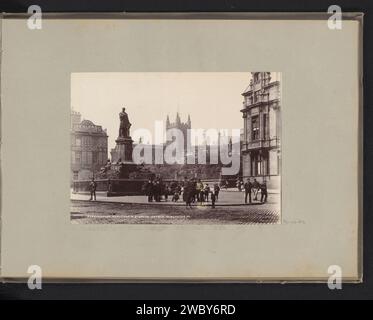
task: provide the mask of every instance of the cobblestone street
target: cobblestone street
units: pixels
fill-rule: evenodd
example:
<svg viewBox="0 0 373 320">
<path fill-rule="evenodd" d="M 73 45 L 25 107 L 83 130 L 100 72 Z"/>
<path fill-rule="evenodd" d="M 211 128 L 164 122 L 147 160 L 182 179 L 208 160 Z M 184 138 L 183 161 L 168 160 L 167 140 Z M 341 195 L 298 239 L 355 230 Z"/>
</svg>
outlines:
<svg viewBox="0 0 373 320">
<path fill-rule="evenodd" d="M 147 203 L 144 196 L 141 197 L 141 202 L 139 202 L 139 197 L 124 197 L 108 198 L 104 201 L 101 197 L 95 201 L 87 201 L 87 196 L 84 194 L 84 201 L 81 194 L 71 201 L 71 219 L 72 223 L 91 224 L 233 224 L 280 223 L 280 215 L 279 194 L 271 194 L 268 199 L 268 203 L 262 204 L 256 201 L 250 205 L 243 205 L 244 194 L 239 192 L 222 192 L 216 208 L 212 208 L 210 202 L 203 205 L 192 204 L 192 208 L 186 208 L 181 201 L 176 205 L 171 202 L 151 203 Z M 119 198 L 126 198 L 126 202 L 120 202 Z"/>
</svg>

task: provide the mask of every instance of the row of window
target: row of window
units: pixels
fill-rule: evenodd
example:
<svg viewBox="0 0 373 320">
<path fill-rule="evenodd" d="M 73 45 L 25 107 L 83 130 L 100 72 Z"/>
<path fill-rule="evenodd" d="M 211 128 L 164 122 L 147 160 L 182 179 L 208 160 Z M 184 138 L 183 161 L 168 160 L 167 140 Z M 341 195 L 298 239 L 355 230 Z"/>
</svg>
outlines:
<svg viewBox="0 0 373 320">
<path fill-rule="evenodd" d="M 84 164 L 88 165 L 95 164 L 105 164 L 107 160 L 107 156 L 104 153 L 100 152 L 88 152 L 84 151 L 82 152 L 78 152 L 72 151 L 72 163 L 75 164 Z"/>
<path fill-rule="evenodd" d="M 250 162 L 246 163 L 249 167 L 249 174 L 255 176 L 266 175 L 270 174 L 272 175 L 279 174 L 278 167 L 279 169 L 280 163 L 280 158 L 277 154 L 277 158 L 271 159 L 276 162 L 278 163 L 273 165 L 271 170 L 270 167 L 270 162 L 269 153 L 267 152 L 263 152 L 263 154 L 261 154 L 253 152 L 251 155 Z"/>
<path fill-rule="evenodd" d="M 259 90 L 250 95 L 245 98 L 246 104 L 247 105 L 249 105 L 254 104 L 260 101 L 261 101 L 261 97 L 260 90 Z M 267 102 L 268 97 L 268 93 L 266 96 L 265 95 L 262 101 L 264 102 Z"/>
<path fill-rule="evenodd" d="M 94 142 L 96 142 L 96 145 L 99 146 L 106 146 L 107 144 L 107 139 L 105 138 L 95 139 L 95 141 L 94 140 L 91 136 L 84 136 L 80 137 L 73 137 L 72 139 L 72 143 L 73 145 L 78 147 L 83 146 L 92 146 Z"/>
</svg>

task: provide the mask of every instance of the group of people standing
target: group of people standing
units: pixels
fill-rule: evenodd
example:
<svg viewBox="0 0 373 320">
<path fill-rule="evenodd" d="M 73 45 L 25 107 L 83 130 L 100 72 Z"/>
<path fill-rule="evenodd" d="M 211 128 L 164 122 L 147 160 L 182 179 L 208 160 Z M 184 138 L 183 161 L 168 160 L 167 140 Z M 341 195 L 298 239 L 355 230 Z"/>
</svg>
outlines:
<svg viewBox="0 0 373 320">
<path fill-rule="evenodd" d="M 163 184 L 161 180 L 157 180 L 153 181 L 149 180 L 146 187 L 146 193 L 148 197 L 148 202 L 152 202 L 153 200 L 156 202 L 160 202 L 162 197 L 162 195 L 163 193 L 167 199 L 168 195 L 167 189 Z"/>
<path fill-rule="evenodd" d="M 219 197 L 220 187 L 216 182 L 212 187 L 208 183 L 204 184 L 200 179 L 184 179 L 184 186 L 183 199 L 186 203 L 186 207 L 191 207 L 191 203 L 195 203 L 196 202 L 201 204 L 201 205 L 205 202 L 209 202 L 211 199 L 211 204 L 214 209 L 215 203 Z"/>
<path fill-rule="evenodd" d="M 160 202 L 163 194 L 164 196 L 166 201 L 167 201 L 169 193 L 169 186 L 164 184 L 160 178 L 158 178 L 154 180 L 149 180 L 143 187 L 143 191 L 144 191 L 148 198 L 148 202 L 152 202 L 153 200 L 156 202 Z"/>
<path fill-rule="evenodd" d="M 243 185 L 245 193 L 245 204 L 247 204 L 248 197 L 250 205 L 252 202 L 252 194 L 254 195 L 253 200 L 258 200 L 258 194 L 260 191 L 261 195 L 260 202 L 264 204 L 267 200 L 268 193 L 267 189 L 267 185 L 265 180 L 261 183 L 259 183 L 255 178 L 252 183 L 250 177 Z"/>
<path fill-rule="evenodd" d="M 148 202 L 160 202 L 163 197 L 165 201 L 168 201 L 169 196 L 172 196 L 172 201 L 177 202 L 180 198 L 185 202 L 187 207 L 191 207 L 191 203 L 202 203 L 211 201 L 213 207 L 215 206 L 215 202 L 218 200 L 220 189 L 219 185 L 217 183 L 211 186 L 207 183 L 205 184 L 199 179 L 190 179 L 186 178 L 181 182 L 174 181 L 167 183 L 165 183 L 159 178 L 153 180 L 149 179 L 147 183 L 143 186 L 143 190 L 148 198 Z"/>
</svg>

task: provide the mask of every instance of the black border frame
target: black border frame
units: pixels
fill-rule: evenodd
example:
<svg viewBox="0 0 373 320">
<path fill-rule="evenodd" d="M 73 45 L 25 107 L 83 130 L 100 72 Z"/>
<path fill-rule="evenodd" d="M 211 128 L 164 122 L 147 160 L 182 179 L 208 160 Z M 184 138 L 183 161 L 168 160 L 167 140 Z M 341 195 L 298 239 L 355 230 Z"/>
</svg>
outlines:
<svg viewBox="0 0 373 320">
<path fill-rule="evenodd" d="M 267 299 L 373 299 L 373 221 L 371 214 L 373 207 L 372 191 L 373 187 L 373 166 L 369 166 L 373 161 L 373 112 L 369 106 L 373 100 L 373 90 L 368 89 L 372 87 L 373 67 L 373 20 L 370 16 L 373 12 L 373 2 L 368 0 L 340 0 L 336 1 L 318 0 L 309 1 L 301 0 L 193 0 L 186 1 L 176 0 L 153 1 L 149 0 L 136 1 L 110 0 L 103 1 L 96 0 L 2 0 L 0 4 L 0 11 L 7 13 L 27 13 L 27 7 L 33 4 L 40 5 L 44 12 L 72 12 L 76 13 L 91 12 L 134 12 L 138 13 L 155 12 L 179 12 L 183 13 L 202 12 L 318 12 L 325 13 L 330 5 L 335 4 L 341 6 L 343 12 L 364 12 L 363 31 L 363 83 L 364 87 L 363 98 L 363 209 L 363 239 L 364 243 L 363 252 L 363 283 L 357 284 L 344 283 L 342 290 L 329 290 L 325 283 L 299 283 L 277 284 L 239 283 L 103 283 L 63 283 L 57 284 L 43 283 L 43 290 L 28 290 L 26 283 L 6 283 L 0 284 L 0 299 L 115 299 L 138 300 L 160 299 L 167 300 L 214 299 L 218 300 Z"/>
</svg>

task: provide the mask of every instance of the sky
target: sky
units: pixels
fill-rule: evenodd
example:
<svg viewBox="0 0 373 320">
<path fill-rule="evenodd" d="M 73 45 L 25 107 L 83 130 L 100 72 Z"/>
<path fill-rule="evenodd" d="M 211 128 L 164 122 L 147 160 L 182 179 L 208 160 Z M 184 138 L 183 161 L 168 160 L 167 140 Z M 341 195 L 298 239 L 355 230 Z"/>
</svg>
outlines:
<svg viewBox="0 0 373 320">
<path fill-rule="evenodd" d="M 171 122 L 175 122 L 176 112 L 179 112 L 182 122 L 186 122 L 189 113 L 193 129 L 240 129 L 244 126 L 241 112 L 243 99 L 241 95 L 250 83 L 251 76 L 250 72 L 155 72 L 137 73 L 127 72 L 125 73 L 71 73 L 71 108 L 81 113 L 83 119 L 91 120 L 95 124 L 107 129 L 109 137 L 109 149 L 114 148 L 119 128 L 119 113 L 124 106 L 131 122 L 131 133 L 138 128 L 144 128 L 154 132 L 154 121 L 165 121 L 168 114 Z"/>
</svg>

